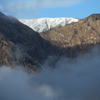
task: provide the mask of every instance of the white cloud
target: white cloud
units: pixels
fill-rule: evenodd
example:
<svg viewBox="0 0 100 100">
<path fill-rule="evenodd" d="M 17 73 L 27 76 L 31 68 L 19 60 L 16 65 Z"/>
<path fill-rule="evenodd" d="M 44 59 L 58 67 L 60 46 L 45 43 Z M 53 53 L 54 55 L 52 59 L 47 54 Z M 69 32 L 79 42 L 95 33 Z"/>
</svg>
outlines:
<svg viewBox="0 0 100 100">
<path fill-rule="evenodd" d="M 46 1 L 48 0 L 43 0 L 42 4 L 40 5 L 45 8 L 45 7 L 49 8 L 54 7 L 52 8 L 59 7 L 67 7 L 72 6 L 78 4 L 82 2 L 82 0 L 54 0 Z"/>
<path fill-rule="evenodd" d="M 1 11 L 11 15 L 15 15 L 15 12 L 17 14 L 18 13 L 19 14 L 20 12 L 20 16 L 22 14 L 26 15 L 24 14 L 30 11 L 32 13 L 37 11 L 43 8 L 50 8 L 63 7 L 67 7 L 75 5 L 80 3 L 84 0 L 13 0 L 11 3 L 11 0 L 10 1 L 6 0 L 0 0 L 0 9 Z"/>
<path fill-rule="evenodd" d="M 6 7 L 9 9 L 8 7 L 12 8 L 12 6 L 15 10 L 15 8 L 18 9 L 31 9 L 37 7 L 49 8 L 56 7 L 67 7 L 72 6 L 78 4 L 82 2 L 82 0 L 34 0 L 28 1 L 30 0 L 24 1 L 26 0 L 22 1 L 14 0 L 13 2 L 9 2 L 6 0 L 5 0 L 1 2 L 0 7 L 3 7 L 1 6 L 5 4 L 5 8 Z"/>
</svg>

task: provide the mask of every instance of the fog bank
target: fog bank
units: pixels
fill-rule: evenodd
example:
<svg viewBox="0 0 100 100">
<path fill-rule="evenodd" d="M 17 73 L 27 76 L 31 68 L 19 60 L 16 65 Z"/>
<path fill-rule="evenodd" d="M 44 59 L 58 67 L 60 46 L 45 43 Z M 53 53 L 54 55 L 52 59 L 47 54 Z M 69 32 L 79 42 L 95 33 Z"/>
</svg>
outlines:
<svg viewBox="0 0 100 100">
<path fill-rule="evenodd" d="M 59 59 L 55 65 L 55 68 L 52 68 L 51 64 L 50 66 L 50 62 L 52 62 L 53 58 L 51 57 L 44 63 L 44 67 L 43 68 L 39 73 L 35 74 L 30 74 L 23 70 L 25 69 L 21 67 L 11 69 L 13 68 L 2 66 L 0 69 L 0 100 L 43 100 L 100 100 L 100 60 L 99 62 L 100 56 L 99 50 L 98 48 L 94 48 L 89 54 L 82 55 L 74 59 L 69 59 L 64 56 L 63 56 Z"/>
</svg>

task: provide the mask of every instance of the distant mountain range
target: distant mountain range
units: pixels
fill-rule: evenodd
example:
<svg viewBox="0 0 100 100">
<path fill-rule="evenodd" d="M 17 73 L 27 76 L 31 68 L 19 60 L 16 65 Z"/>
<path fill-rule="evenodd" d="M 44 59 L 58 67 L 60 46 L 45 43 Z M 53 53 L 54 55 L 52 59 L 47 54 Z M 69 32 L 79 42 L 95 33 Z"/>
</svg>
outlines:
<svg viewBox="0 0 100 100">
<path fill-rule="evenodd" d="M 33 70 L 33 71 L 37 71 L 38 68 L 41 67 L 43 62 L 50 56 L 57 56 L 59 60 L 60 55 L 64 55 L 70 58 L 75 57 L 80 54 L 90 51 L 93 45 L 99 45 L 100 43 L 100 14 L 94 14 L 84 19 L 79 20 L 77 19 L 73 20 L 76 22 L 66 20 L 67 25 L 63 24 L 63 21 L 61 24 L 60 18 L 57 22 L 60 22 L 60 24 L 56 24 L 56 25 L 60 26 L 58 28 L 57 26 L 49 30 L 48 30 L 47 26 L 45 30 L 43 28 L 43 32 L 40 34 L 29 27 L 20 22 L 19 20 L 10 16 L 7 16 L 0 12 L 0 65 L 5 65 L 14 67 L 20 65 L 24 66 Z M 54 23 L 51 20 L 49 23 L 49 28 L 54 24 L 55 26 L 55 20 Z M 42 26 L 42 25 L 40 22 L 40 26 Z M 44 24 L 45 22 L 44 20 L 44 22 L 42 21 Z M 51 22 L 52 25 L 50 25 Z"/>
<path fill-rule="evenodd" d="M 63 27 L 73 22 L 78 22 L 79 20 L 80 19 L 72 18 L 68 18 L 64 17 L 66 18 L 46 18 L 32 19 L 19 19 L 19 21 L 20 21 L 24 24 L 25 24 L 31 28 L 35 31 L 41 33 L 39 32 L 44 32 L 51 29 L 51 28 L 58 27 Z"/>
</svg>

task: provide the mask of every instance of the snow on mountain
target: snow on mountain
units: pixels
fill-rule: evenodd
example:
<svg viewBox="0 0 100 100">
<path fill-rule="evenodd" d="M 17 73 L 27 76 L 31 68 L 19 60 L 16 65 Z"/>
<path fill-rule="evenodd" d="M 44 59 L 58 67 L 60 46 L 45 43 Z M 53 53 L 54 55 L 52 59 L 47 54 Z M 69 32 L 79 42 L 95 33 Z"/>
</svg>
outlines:
<svg viewBox="0 0 100 100">
<path fill-rule="evenodd" d="M 20 19 L 18 20 L 25 24 L 31 28 L 35 31 L 41 33 L 39 32 L 44 32 L 54 27 L 62 27 L 73 22 L 77 22 L 80 20 L 75 18 L 70 18 L 64 17 L 66 18 L 46 18 L 32 19 Z"/>
</svg>

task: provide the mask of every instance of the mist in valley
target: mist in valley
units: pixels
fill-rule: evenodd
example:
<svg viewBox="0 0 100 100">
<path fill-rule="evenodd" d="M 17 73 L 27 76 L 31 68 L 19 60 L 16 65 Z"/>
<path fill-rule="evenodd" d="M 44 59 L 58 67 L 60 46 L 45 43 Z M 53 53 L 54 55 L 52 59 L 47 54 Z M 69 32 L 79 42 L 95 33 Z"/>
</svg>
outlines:
<svg viewBox="0 0 100 100">
<path fill-rule="evenodd" d="M 53 66 L 51 63 L 55 61 L 57 58 L 52 56 L 48 58 L 43 65 L 43 68 L 37 73 L 28 73 L 25 69 L 24 67 L 20 66 L 13 68 L 5 66 L 1 66 L 0 69 L 0 100 L 44 100 L 100 100 L 100 60 L 99 62 L 100 56 L 100 52 L 99 48 L 96 47 L 92 49 L 91 52 L 81 55 L 76 58 L 70 59 L 65 56 L 60 57 Z"/>
</svg>

